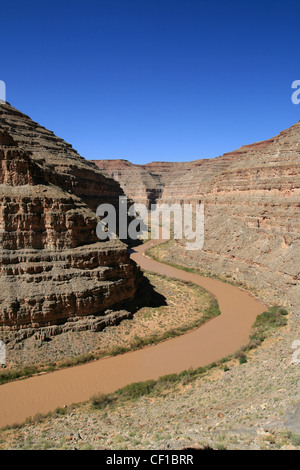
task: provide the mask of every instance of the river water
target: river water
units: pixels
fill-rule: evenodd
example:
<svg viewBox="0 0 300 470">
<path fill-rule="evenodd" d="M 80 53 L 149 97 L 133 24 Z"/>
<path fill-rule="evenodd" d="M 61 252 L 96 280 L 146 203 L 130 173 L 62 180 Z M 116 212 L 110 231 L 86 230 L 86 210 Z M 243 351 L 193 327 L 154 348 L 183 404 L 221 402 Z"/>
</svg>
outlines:
<svg viewBox="0 0 300 470">
<path fill-rule="evenodd" d="M 247 292 L 229 284 L 171 267 L 144 256 L 144 251 L 151 246 L 162 241 L 157 240 L 146 243 L 134 249 L 130 257 L 145 270 L 195 283 L 210 291 L 218 300 L 221 314 L 200 327 L 177 337 L 169 339 L 154 346 L 150 346 L 118 356 L 105 358 L 90 363 L 0 385 L 0 427 L 22 422 L 28 417 L 40 413 L 45 413 L 59 407 L 88 400 L 91 396 L 100 392 L 109 393 L 130 383 L 158 378 L 163 375 L 180 372 L 187 369 L 206 365 L 232 353 L 248 342 L 251 327 L 257 315 L 266 310 L 266 305 L 258 301 Z"/>
</svg>

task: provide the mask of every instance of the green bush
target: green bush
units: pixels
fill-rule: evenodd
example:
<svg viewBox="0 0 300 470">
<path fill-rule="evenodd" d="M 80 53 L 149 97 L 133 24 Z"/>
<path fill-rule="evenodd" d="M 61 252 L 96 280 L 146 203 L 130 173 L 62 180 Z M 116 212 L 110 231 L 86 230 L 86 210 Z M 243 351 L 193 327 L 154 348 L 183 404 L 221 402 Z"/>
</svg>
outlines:
<svg viewBox="0 0 300 470">
<path fill-rule="evenodd" d="M 247 359 L 246 355 L 241 355 L 243 356 L 240 356 L 239 360 L 240 364 L 242 364 L 247 363 Z"/>
<path fill-rule="evenodd" d="M 267 337 L 271 329 L 285 326 L 287 323 L 287 319 L 285 318 L 288 312 L 283 308 L 276 305 L 269 308 L 268 310 L 257 316 L 256 320 L 253 325 L 252 329 L 252 333 L 250 337 L 250 342 L 253 346 L 253 341 L 260 343 Z"/>
<path fill-rule="evenodd" d="M 156 384 L 156 380 L 147 380 L 149 381 L 141 382 L 136 382 L 128 385 L 124 387 L 116 392 L 116 396 L 126 399 L 135 399 L 142 396 L 149 395 L 153 390 Z"/>
<path fill-rule="evenodd" d="M 39 371 L 37 367 L 33 366 L 29 366 L 21 369 L 9 370 L 2 370 L 4 371 L 0 373 L 0 384 L 3 384 L 9 381 L 18 379 L 22 377 L 28 377 L 33 375 Z"/>
<path fill-rule="evenodd" d="M 300 446 L 300 434 L 292 434 L 291 437 L 291 441 L 294 446 Z"/>
<path fill-rule="evenodd" d="M 101 408 L 106 405 L 110 403 L 111 401 L 110 397 L 108 395 L 101 393 L 97 393 L 99 394 L 94 395 L 91 399 L 92 404 L 94 408 Z"/>
<path fill-rule="evenodd" d="M 287 322 L 286 318 L 284 318 L 287 314 L 286 310 L 277 306 L 273 306 L 268 309 L 268 310 L 257 316 L 256 320 L 253 326 L 254 328 L 258 327 L 277 327 L 284 326 L 288 323 Z"/>
</svg>

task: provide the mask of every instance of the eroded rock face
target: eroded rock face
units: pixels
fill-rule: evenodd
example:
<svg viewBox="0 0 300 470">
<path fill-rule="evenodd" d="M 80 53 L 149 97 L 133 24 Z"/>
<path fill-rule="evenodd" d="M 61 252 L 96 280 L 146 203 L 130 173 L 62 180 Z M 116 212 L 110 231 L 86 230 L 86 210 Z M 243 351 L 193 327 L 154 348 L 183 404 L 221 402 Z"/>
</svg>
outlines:
<svg viewBox="0 0 300 470">
<path fill-rule="evenodd" d="M 0 105 L 0 325 L 2 331 L 24 328 L 33 328 L 63 323 L 73 318 L 80 318 L 92 315 L 104 315 L 107 310 L 134 299 L 141 276 L 137 267 L 129 258 L 127 246 L 117 239 L 101 243 L 96 235 L 97 218 L 93 209 L 103 202 L 115 203 L 123 192 L 116 182 L 104 177 L 96 167 L 79 156 L 70 146 L 5 103 Z"/>
<path fill-rule="evenodd" d="M 30 119 L 29 117 L 12 107 L 7 103 L 0 103 L 0 129 L 17 143 L 18 147 L 31 154 L 36 164 L 43 169 L 43 176 L 47 182 L 64 189 L 79 197 L 94 211 L 98 205 L 104 202 L 117 203 L 120 193 L 120 185 L 113 180 L 106 177 L 98 170 L 94 164 L 86 160 L 77 153 L 72 146 L 56 136 L 53 132 L 46 129 Z"/>
<path fill-rule="evenodd" d="M 153 163 L 142 167 L 156 176 L 161 185 L 161 193 L 156 203 L 196 203 L 203 202 L 205 206 L 205 241 L 203 251 L 185 251 L 185 244 L 177 241 L 169 254 L 170 260 L 196 267 L 203 271 L 226 276 L 254 287 L 270 302 L 286 300 L 293 311 L 300 311 L 300 270 L 299 265 L 300 251 L 300 122 L 271 139 L 246 146 L 217 158 L 194 161 L 188 164 L 168 163 Z M 135 196 L 134 190 L 135 186 L 132 179 L 126 184 L 127 175 L 116 161 L 113 172 L 111 160 L 106 165 L 102 162 L 97 165 L 112 176 L 118 175 L 118 179 L 125 192 L 130 188 L 130 196 L 139 203 L 140 189 Z"/>
<path fill-rule="evenodd" d="M 193 163 L 154 162 L 143 165 L 135 165 L 126 160 L 91 160 L 105 175 L 116 180 L 120 185 L 127 197 L 137 203 L 143 204 L 150 208 L 151 204 L 155 204 L 162 196 L 165 187 L 174 180 L 184 175 L 190 170 Z"/>
</svg>

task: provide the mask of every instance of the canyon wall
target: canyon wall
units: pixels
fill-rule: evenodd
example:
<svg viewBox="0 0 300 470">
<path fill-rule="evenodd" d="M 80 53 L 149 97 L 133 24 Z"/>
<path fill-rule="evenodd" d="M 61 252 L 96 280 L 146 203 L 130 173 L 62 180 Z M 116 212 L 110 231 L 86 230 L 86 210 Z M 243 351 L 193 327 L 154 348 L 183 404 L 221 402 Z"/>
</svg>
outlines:
<svg viewBox="0 0 300 470">
<path fill-rule="evenodd" d="M 143 165 L 135 165 L 126 160 L 118 159 L 120 160 L 91 160 L 101 171 L 104 175 L 117 181 L 129 199 L 137 203 L 146 205 L 150 209 L 151 204 L 155 204 L 157 200 L 161 198 L 163 193 L 164 187 L 171 182 L 174 177 L 178 178 L 190 170 L 191 163 L 154 162 Z"/>
<path fill-rule="evenodd" d="M 160 191 L 156 199 L 156 203 L 204 203 L 205 215 L 205 240 L 203 250 L 189 252 L 185 248 L 185 242 L 177 240 L 169 246 L 165 254 L 166 260 L 191 266 L 207 273 L 214 274 L 232 281 L 241 282 L 269 302 L 284 302 L 290 306 L 291 310 L 300 312 L 300 171 L 300 121 L 298 123 L 271 139 L 242 147 L 237 150 L 212 159 L 198 160 L 188 163 L 156 163 L 140 166 L 127 164 L 128 172 L 124 172 L 118 161 L 95 162 L 107 174 L 117 178 L 125 192 L 129 190 L 130 197 L 140 203 L 141 195 L 146 198 L 146 177 L 143 178 L 143 187 L 134 177 L 136 170 L 140 174 L 146 171 L 156 178 Z"/>
<path fill-rule="evenodd" d="M 111 309 L 121 307 L 135 298 L 141 277 L 139 269 L 129 258 L 127 245 L 118 240 L 100 242 L 96 235 L 97 218 L 94 209 L 102 202 L 117 203 L 122 191 L 118 183 L 102 175 L 96 166 L 80 157 L 72 147 L 6 103 L 1 103 L 0 108 L 0 287 L 0 328 L 2 332 L 14 330 L 61 324 L 88 316 L 111 316 Z M 119 321 L 116 314 L 113 321 Z"/>
</svg>

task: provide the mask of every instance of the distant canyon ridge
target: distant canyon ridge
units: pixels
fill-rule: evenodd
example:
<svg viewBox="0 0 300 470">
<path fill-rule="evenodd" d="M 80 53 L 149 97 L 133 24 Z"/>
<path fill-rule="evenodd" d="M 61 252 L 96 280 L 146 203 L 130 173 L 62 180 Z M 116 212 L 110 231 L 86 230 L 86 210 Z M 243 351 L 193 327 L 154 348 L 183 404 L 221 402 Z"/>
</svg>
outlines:
<svg viewBox="0 0 300 470">
<path fill-rule="evenodd" d="M 167 203 L 205 203 L 205 240 L 203 250 L 194 252 L 184 250 L 184 243 L 177 241 L 170 245 L 166 257 L 166 261 L 191 266 L 205 273 L 214 274 L 232 281 L 241 283 L 256 292 L 269 302 L 286 303 L 292 311 L 300 314 L 300 121 L 273 138 L 245 146 L 216 158 L 204 159 L 181 163 L 163 162 L 154 162 L 143 165 L 133 164 L 126 160 L 92 160 L 102 173 L 118 182 L 126 195 L 135 202 L 148 205 Z"/>
</svg>

